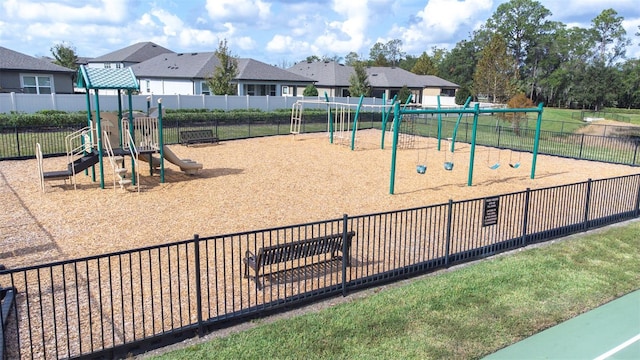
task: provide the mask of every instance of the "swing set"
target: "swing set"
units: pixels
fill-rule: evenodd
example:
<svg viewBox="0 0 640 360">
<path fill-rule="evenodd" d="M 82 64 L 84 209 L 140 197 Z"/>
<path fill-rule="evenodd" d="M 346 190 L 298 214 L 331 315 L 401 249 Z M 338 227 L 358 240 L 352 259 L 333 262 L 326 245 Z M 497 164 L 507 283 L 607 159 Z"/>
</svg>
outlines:
<svg viewBox="0 0 640 360">
<path fill-rule="evenodd" d="M 444 169 L 448 171 L 452 171 L 454 167 L 454 162 L 455 140 L 460 121 L 464 114 L 473 114 L 473 119 L 469 168 L 467 185 L 472 186 L 477 134 L 478 120 L 479 115 L 483 114 L 504 113 L 537 113 L 537 119 L 535 135 L 533 147 L 533 154 L 530 178 L 534 180 L 539 145 L 540 131 L 543 109 L 543 105 L 541 102 L 537 108 L 528 108 L 480 109 L 479 104 L 475 104 L 473 109 L 468 107 L 470 101 L 470 97 L 466 102 L 463 108 L 442 110 L 439 105 L 437 109 L 407 109 L 401 108 L 399 103 L 394 103 L 393 138 L 393 144 L 391 160 L 390 194 L 394 194 L 396 161 L 400 128 L 400 123 L 403 115 L 414 114 L 438 114 L 438 150 L 440 150 L 442 130 L 441 114 L 446 113 L 457 113 L 459 116 L 452 137 L 446 139 L 448 147 L 445 151 Z M 513 149 L 510 154 L 509 167 L 516 169 L 520 167 L 521 152 L 518 153 L 517 161 L 514 162 Z M 498 153 L 498 159 L 495 163 L 491 164 L 491 149 L 488 153 L 487 164 L 491 170 L 497 170 L 500 166 L 500 153 Z M 415 171 L 419 174 L 425 174 L 427 169 L 426 163 L 420 163 L 420 158 L 418 153 L 418 163 Z"/>
</svg>

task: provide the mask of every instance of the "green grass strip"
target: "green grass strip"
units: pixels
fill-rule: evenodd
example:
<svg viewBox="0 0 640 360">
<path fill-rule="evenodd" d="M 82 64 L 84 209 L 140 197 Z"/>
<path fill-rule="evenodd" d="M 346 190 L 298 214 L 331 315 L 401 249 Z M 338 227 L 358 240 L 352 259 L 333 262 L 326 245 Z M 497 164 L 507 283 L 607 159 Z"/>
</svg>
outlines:
<svg viewBox="0 0 640 360">
<path fill-rule="evenodd" d="M 327 309 L 269 323 L 260 323 L 252 329 L 164 354 L 159 359 L 328 359 L 477 359 L 618 297 L 640 288 L 640 221 L 574 237 L 546 246 L 533 248 L 479 262 L 450 271 L 371 291 L 364 297 L 356 297 Z"/>
</svg>

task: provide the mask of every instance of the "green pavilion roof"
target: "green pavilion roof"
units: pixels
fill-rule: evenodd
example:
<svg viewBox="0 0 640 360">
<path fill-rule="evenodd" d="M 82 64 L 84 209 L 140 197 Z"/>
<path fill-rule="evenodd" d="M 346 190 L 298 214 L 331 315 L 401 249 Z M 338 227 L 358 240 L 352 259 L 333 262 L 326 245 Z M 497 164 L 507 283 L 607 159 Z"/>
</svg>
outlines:
<svg viewBox="0 0 640 360">
<path fill-rule="evenodd" d="M 131 68 L 112 69 L 106 68 L 91 68 L 81 65 L 78 70 L 78 77 L 77 86 L 88 89 L 114 89 L 135 90 L 139 90 L 139 84 Z"/>
</svg>

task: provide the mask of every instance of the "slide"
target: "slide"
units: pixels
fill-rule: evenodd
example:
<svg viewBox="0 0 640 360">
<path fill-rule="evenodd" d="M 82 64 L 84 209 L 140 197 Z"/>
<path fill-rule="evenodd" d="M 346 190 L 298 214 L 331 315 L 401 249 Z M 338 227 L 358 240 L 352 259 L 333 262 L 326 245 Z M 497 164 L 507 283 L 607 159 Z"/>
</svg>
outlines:
<svg viewBox="0 0 640 360">
<path fill-rule="evenodd" d="M 178 166 L 184 172 L 191 175 L 196 174 L 198 170 L 202 169 L 203 165 L 192 160 L 188 159 L 181 159 L 172 151 L 165 145 L 163 149 L 165 159 L 173 164 Z M 148 155 L 141 155 L 137 158 L 142 161 L 149 162 L 149 158 L 151 158 L 153 168 L 157 168 L 160 166 L 160 162 L 158 158 Z"/>
<path fill-rule="evenodd" d="M 203 168 L 203 165 L 189 159 L 180 159 L 174 152 L 170 150 L 168 146 L 165 145 L 163 148 L 164 158 L 175 165 L 179 166 L 182 171 L 188 174 L 195 174 L 199 170 Z"/>
</svg>

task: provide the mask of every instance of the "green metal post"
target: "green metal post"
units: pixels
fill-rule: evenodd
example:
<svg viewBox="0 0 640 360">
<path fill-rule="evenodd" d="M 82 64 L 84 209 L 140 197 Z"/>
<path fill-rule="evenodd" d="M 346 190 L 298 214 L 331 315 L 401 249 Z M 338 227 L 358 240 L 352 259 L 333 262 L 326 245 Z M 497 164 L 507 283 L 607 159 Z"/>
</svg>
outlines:
<svg viewBox="0 0 640 360">
<path fill-rule="evenodd" d="M 120 148 L 123 148 L 122 139 L 122 104 L 121 93 L 121 89 L 117 89 L 118 101 L 118 114 L 117 119 L 118 133 L 119 137 L 118 144 Z"/>
<path fill-rule="evenodd" d="M 92 128 L 91 121 L 91 109 L 90 96 L 89 89 L 85 87 L 86 93 L 86 97 L 85 95 L 86 100 L 87 110 L 87 127 Z M 95 182 L 96 180 L 95 167 L 92 167 L 92 181 Z M 94 134 L 92 133 L 91 132 L 90 137 L 93 142 L 93 138 Z M 88 169 L 85 170 L 85 175 L 88 175 Z"/>
<path fill-rule="evenodd" d="M 390 184 L 390 194 L 393 195 L 394 193 L 395 179 L 396 157 L 397 153 L 398 135 L 400 127 L 400 104 L 395 102 L 394 107 L 394 123 L 393 138 L 391 167 Z"/>
<path fill-rule="evenodd" d="M 135 135 L 133 119 L 132 98 L 132 90 L 127 90 L 129 109 L 128 114 L 129 128 L 129 132 L 134 146 L 135 144 Z M 136 185 L 135 168 L 135 159 L 131 158 L 132 180 L 132 185 Z M 128 145 L 131 147 L 132 143 Z"/>
<path fill-rule="evenodd" d="M 99 93 L 98 89 L 94 89 L 94 93 L 96 113 L 96 142 L 98 151 L 99 163 L 100 181 L 100 185 L 101 189 L 104 189 L 104 176 L 103 157 L 102 134 L 100 115 L 99 98 Z"/>
<path fill-rule="evenodd" d="M 164 146 L 163 137 L 162 114 L 162 105 L 161 100 L 163 99 L 158 99 L 158 131 L 160 158 L 160 167 L 161 171 L 160 175 L 161 179 L 160 178 L 161 184 L 165 182 L 164 156 Z"/>
<path fill-rule="evenodd" d="M 387 121 L 386 115 L 386 92 L 383 92 L 382 97 L 382 103 L 383 105 L 381 109 L 381 123 L 382 125 L 381 130 L 382 134 L 381 139 L 381 149 L 384 149 L 384 142 L 386 125 Z"/>
<path fill-rule="evenodd" d="M 324 92 L 325 98 L 326 103 L 327 101 L 328 115 L 328 122 L 330 139 L 330 143 L 333 144 L 334 140 L 334 129 L 331 111 L 331 106 L 327 92 Z"/>
<path fill-rule="evenodd" d="M 530 178 L 533 179 L 535 178 L 535 173 L 536 167 L 537 157 L 539 146 L 539 142 L 541 126 L 542 117 L 543 109 L 543 103 L 540 103 L 538 107 L 538 116 L 536 124 L 536 130 L 535 134 L 533 154 L 532 163 L 531 173 Z"/>
<path fill-rule="evenodd" d="M 385 104 L 383 108 L 384 116 L 383 114 L 382 133 L 382 141 L 381 139 L 382 144 L 381 149 L 384 149 L 384 144 L 386 129 L 388 121 L 389 116 L 392 108 L 393 108 L 396 101 L 397 95 L 396 93 L 393 98 L 390 105 L 389 106 L 387 111 L 386 108 L 386 102 L 383 104 Z"/>
<path fill-rule="evenodd" d="M 468 179 L 468 186 L 472 186 L 473 171 L 475 152 L 476 140 L 477 130 L 477 126 L 479 114 L 479 104 L 476 103 L 474 107 L 474 117 L 472 131 L 472 138 L 470 155 L 470 159 Z"/>
<path fill-rule="evenodd" d="M 146 103 L 147 107 L 146 116 L 148 117 L 150 114 L 150 103 L 151 99 L 149 95 L 146 99 Z"/>
<path fill-rule="evenodd" d="M 453 131 L 452 137 L 451 148 L 451 152 L 453 152 L 455 148 L 455 143 L 457 135 L 458 128 L 460 123 L 463 116 L 463 113 L 459 113 L 457 121 Z M 471 100 L 471 97 L 468 97 L 464 104 L 463 109 L 467 109 Z"/>
<path fill-rule="evenodd" d="M 352 131 L 351 148 L 352 152 L 355 148 L 355 137 L 357 129 L 358 123 L 359 112 L 365 95 L 361 95 L 359 101 L 354 118 L 353 126 Z"/>
<path fill-rule="evenodd" d="M 440 151 L 441 149 L 442 126 L 442 117 L 440 112 L 441 108 L 440 100 L 440 96 L 438 94 L 437 99 L 437 111 L 438 109 L 437 118 L 438 123 L 437 128 L 437 139 L 438 137 L 437 146 L 437 150 Z"/>
</svg>

